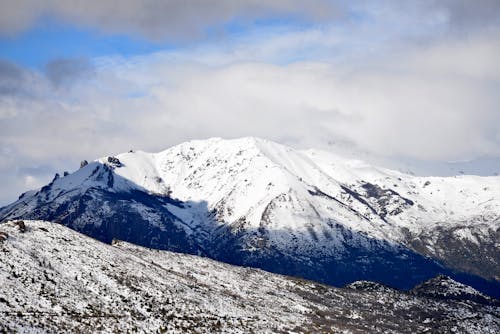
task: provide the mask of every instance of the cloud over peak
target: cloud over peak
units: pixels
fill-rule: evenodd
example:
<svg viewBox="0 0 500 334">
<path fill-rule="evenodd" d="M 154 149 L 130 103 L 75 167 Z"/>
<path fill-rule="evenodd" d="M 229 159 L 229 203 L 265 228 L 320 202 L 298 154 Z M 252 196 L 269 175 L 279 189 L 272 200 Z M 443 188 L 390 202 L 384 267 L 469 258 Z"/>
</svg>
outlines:
<svg viewBox="0 0 500 334">
<path fill-rule="evenodd" d="M 381 157 L 405 157 L 430 161 L 466 160 L 484 156 L 500 158 L 500 97 L 498 93 L 500 85 L 500 2 L 488 0 L 356 1 L 231 0 L 99 1 L 27 0 L 1 1 L 0 34 L 13 34 L 36 27 L 37 21 L 49 18 L 94 29 L 98 35 L 128 34 L 152 40 L 185 40 L 190 42 L 133 55 L 121 53 L 90 55 L 56 54 L 40 68 L 25 67 L 0 59 L 0 180 L 8 190 L 0 196 L 0 202 L 11 199 L 23 189 L 44 183 L 53 171 L 75 168 L 80 160 L 126 151 L 132 148 L 156 151 L 192 138 L 258 136 L 300 147 L 329 147 L 328 143 L 339 143 L 355 152 L 361 151 Z M 224 26 L 228 38 L 196 38 Z M 248 26 L 230 31 L 232 21 Z M 68 36 L 58 45 L 65 49 Z M 309 20 L 307 25 L 290 18 Z M 257 21 L 267 18 L 271 19 L 262 25 Z M 57 40 L 58 27 L 52 36 Z M 37 53 L 37 44 L 30 51 Z"/>
</svg>

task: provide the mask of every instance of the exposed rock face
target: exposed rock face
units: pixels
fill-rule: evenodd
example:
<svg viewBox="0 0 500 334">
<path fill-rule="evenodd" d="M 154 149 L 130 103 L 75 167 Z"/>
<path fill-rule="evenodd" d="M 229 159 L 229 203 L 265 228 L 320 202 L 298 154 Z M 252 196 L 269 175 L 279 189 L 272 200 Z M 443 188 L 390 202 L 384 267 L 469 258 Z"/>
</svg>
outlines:
<svg viewBox="0 0 500 334">
<path fill-rule="evenodd" d="M 110 157 L 112 156 L 108 157 L 107 156 L 107 161 L 110 166 L 116 167 L 120 167 L 122 166 L 120 160 L 118 158 L 114 157 Z"/>
<path fill-rule="evenodd" d="M 429 281 L 409 292 L 398 291 L 372 282 L 355 282 L 345 289 L 337 288 L 248 268 L 236 267 L 200 257 L 143 248 L 120 241 L 107 245 L 70 230 L 62 225 L 38 221 L 26 221 L 26 233 L 21 233 L 16 225 L 10 221 L 0 225 L 0 233 L 7 233 L 13 236 L 0 244 L 0 332 L 73 333 L 115 332 L 182 333 L 189 332 L 214 333 L 288 332 L 301 333 L 343 332 L 362 333 L 498 333 L 500 329 L 500 309 L 497 302 L 479 303 L 469 297 L 471 288 L 442 277 Z M 451 290 L 459 299 L 435 297 Z"/>
<path fill-rule="evenodd" d="M 500 258 L 500 252 L 498 246 L 498 240 L 500 240 L 500 229 L 496 228 L 490 221 L 480 217 L 478 221 L 473 224 L 469 221 L 464 221 L 453 226 L 448 226 L 445 224 L 419 233 L 409 238 L 408 243 L 411 248 L 422 254 L 435 258 L 442 263 L 459 271 L 466 272 L 479 276 L 481 276 L 493 281 L 500 281 L 500 274 L 499 270 Z"/>
<path fill-rule="evenodd" d="M 0 210 L 0 219 L 44 219 L 56 221 L 105 242 L 118 238 L 145 246 L 202 255 L 233 264 L 252 266 L 279 273 L 298 276 L 340 286 L 358 280 L 374 280 L 399 288 L 409 289 L 417 283 L 443 273 L 490 294 L 499 294 L 500 261 L 497 243 L 500 231 L 500 177 L 483 177 L 463 176 L 448 178 L 421 178 L 371 166 L 318 151 L 297 151 L 285 146 L 254 138 L 244 138 L 230 141 L 215 139 L 185 143 L 154 155 L 138 151 L 100 159 L 63 178 L 59 178 L 38 190 L 23 194 L 18 201 Z"/>
</svg>

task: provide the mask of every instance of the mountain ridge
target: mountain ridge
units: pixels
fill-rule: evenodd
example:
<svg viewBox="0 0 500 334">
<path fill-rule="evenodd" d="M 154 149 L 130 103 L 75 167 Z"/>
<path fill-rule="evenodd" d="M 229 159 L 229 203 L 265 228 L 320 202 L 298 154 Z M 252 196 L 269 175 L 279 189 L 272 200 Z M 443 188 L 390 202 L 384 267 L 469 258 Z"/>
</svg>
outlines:
<svg viewBox="0 0 500 334">
<path fill-rule="evenodd" d="M 107 242 L 116 237 L 146 246 L 203 255 L 234 264 L 249 265 L 281 273 L 301 276 L 339 285 L 358 279 L 379 279 L 385 283 L 392 283 L 391 278 L 407 282 L 408 286 L 437 274 L 467 274 L 493 281 L 491 291 L 498 287 L 500 262 L 496 241 L 500 236 L 500 177 L 476 177 L 470 176 L 423 178 L 371 166 L 361 161 L 346 159 L 316 150 L 300 151 L 262 139 L 246 138 L 231 140 L 213 139 L 187 142 L 157 153 L 134 151 L 99 159 L 64 177 L 58 177 L 37 192 L 29 192 L 14 203 L 0 210 L 0 219 L 32 218 L 59 221 L 70 227 Z M 385 274 L 377 273 L 377 267 L 386 270 Z"/>
</svg>

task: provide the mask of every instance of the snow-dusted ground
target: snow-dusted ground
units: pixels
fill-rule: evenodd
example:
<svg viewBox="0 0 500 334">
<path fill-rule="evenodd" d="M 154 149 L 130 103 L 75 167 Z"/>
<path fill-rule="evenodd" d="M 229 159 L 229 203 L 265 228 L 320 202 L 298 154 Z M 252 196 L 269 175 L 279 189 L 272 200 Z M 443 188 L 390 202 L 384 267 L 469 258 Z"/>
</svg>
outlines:
<svg viewBox="0 0 500 334">
<path fill-rule="evenodd" d="M 258 270 L 232 266 L 204 258 L 148 249 L 121 242 L 110 245 L 99 242 L 60 225 L 39 221 L 25 221 L 25 229 L 19 223 L 9 222 L 0 225 L 0 332 L 14 333 L 135 332 L 203 333 L 220 332 L 289 332 L 398 333 L 432 332 L 447 333 L 498 333 L 500 329 L 498 306 L 477 303 L 466 300 L 457 301 L 426 297 L 387 288 L 380 289 L 366 281 L 351 285 L 348 289 L 334 288 L 307 281 L 272 274 Z M 478 293 L 471 288 L 449 283 L 455 295 L 464 288 L 468 294 Z M 438 281 L 435 286 L 443 287 Z"/>
</svg>

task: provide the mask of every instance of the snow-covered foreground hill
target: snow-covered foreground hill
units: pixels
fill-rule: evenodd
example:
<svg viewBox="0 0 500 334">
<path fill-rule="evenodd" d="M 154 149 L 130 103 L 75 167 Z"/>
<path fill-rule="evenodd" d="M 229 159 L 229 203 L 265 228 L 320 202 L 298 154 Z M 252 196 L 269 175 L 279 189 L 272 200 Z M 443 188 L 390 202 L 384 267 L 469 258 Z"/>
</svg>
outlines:
<svg viewBox="0 0 500 334">
<path fill-rule="evenodd" d="M 409 288 L 418 282 L 441 273 L 449 274 L 482 290 L 500 296 L 500 254 L 498 242 L 500 238 L 500 177 L 459 176 L 455 177 L 418 177 L 368 165 L 360 161 L 350 160 L 317 150 L 300 151 L 269 141 L 253 138 L 226 140 L 216 138 L 202 141 L 191 141 L 155 154 L 134 151 L 93 161 L 71 174 L 56 177 L 51 183 L 41 189 L 23 194 L 16 202 L 0 210 L 0 220 L 22 218 L 56 221 L 107 243 L 115 238 L 150 247 L 203 255 L 229 263 L 251 266 L 339 285 L 362 279 L 374 280 L 402 288 Z"/>
<path fill-rule="evenodd" d="M 337 288 L 248 268 L 231 266 L 201 257 L 148 249 L 118 241 L 111 245 L 102 243 L 57 224 L 39 221 L 6 222 L 0 225 L 0 332 L 14 333 L 55 332 L 59 333 L 132 332 L 206 333 L 215 332 L 324 332 L 361 333 L 451 333 L 498 333 L 500 329 L 500 304 L 472 289 L 444 277 L 438 277 L 409 292 L 403 292 L 370 282 L 356 282 L 344 289 Z"/>
</svg>

